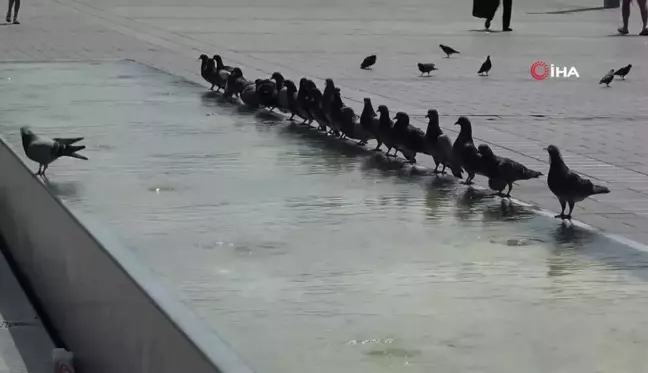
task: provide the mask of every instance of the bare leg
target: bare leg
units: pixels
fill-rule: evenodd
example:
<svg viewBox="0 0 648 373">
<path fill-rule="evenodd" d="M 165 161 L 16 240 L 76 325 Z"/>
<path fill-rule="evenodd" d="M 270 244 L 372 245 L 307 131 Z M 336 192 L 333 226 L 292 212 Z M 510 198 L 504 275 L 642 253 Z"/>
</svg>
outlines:
<svg viewBox="0 0 648 373">
<path fill-rule="evenodd" d="M 628 25 L 630 13 L 630 6 L 631 0 L 622 0 L 622 15 L 623 25 L 622 27 L 618 29 L 619 33 L 624 34 L 628 34 Z M 645 0 L 643 0 L 644 4 L 644 8 L 645 6 Z"/>
<path fill-rule="evenodd" d="M 637 0 L 638 5 L 641 15 L 643 26 L 642 30 L 640 34 L 643 35 L 648 35 L 648 14 L 647 1 L 645 0 Z"/>
</svg>

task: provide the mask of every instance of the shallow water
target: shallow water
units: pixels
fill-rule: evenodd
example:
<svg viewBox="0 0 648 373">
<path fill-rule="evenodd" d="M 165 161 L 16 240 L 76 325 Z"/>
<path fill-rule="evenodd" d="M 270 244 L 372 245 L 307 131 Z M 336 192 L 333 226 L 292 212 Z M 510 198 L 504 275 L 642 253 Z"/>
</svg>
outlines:
<svg viewBox="0 0 648 373">
<path fill-rule="evenodd" d="M 600 236 L 547 218 L 443 178 L 414 176 L 369 156 L 366 152 L 262 115 L 248 113 L 205 92 L 205 88 L 129 61 L 96 63 L 0 64 L 0 133 L 22 156 L 18 128 L 29 123 L 36 133 L 52 136 L 86 136 L 84 153 L 91 160 L 60 159 L 48 169 L 50 186 L 72 210 L 92 215 L 102 221 L 259 372 L 549 372 L 645 372 L 647 368 L 648 322 L 644 315 L 648 305 L 648 253 L 620 245 Z"/>
</svg>

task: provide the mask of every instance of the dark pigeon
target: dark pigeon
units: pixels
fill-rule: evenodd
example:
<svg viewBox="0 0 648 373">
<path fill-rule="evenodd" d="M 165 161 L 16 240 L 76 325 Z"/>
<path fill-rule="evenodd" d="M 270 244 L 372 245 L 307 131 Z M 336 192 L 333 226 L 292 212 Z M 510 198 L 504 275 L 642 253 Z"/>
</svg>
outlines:
<svg viewBox="0 0 648 373">
<path fill-rule="evenodd" d="M 487 76 L 492 67 L 492 63 L 489 56 L 488 55 L 486 61 L 482 64 L 478 72 L 478 75 L 483 76 L 484 74 Z"/>
<path fill-rule="evenodd" d="M 453 159 L 468 173 L 468 177 L 464 183 L 467 184 L 471 184 L 476 174 L 485 175 L 481 162 L 481 158 L 475 145 L 472 136 L 472 127 L 471 123 L 467 117 L 461 116 L 454 125 L 460 125 L 461 129 L 459 134 L 454 143 L 452 149 Z"/>
<path fill-rule="evenodd" d="M 463 179 L 462 170 L 458 163 L 453 160 L 452 147 L 452 143 L 448 135 L 444 134 L 440 127 L 438 111 L 433 109 L 429 109 L 425 118 L 429 118 L 428 126 L 425 135 L 426 149 L 425 153 L 433 157 L 436 166 L 433 172 L 437 174 L 439 165 L 443 166 L 441 173 L 445 174 L 446 167 L 450 168 L 454 176 L 461 179 Z"/>
<path fill-rule="evenodd" d="M 210 90 L 213 91 L 214 87 L 218 85 L 219 81 L 217 78 L 218 75 L 216 74 L 214 61 L 205 54 L 201 54 L 199 58 L 201 61 L 201 77 L 211 85 Z M 220 86 L 217 88 L 220 89 Z"/>
<path fill-rule="evenodd" d="M 277 106 L 278 102 L 278 92 L 277 87 L 275 82 L 270 79 L 257 79 L 255 82 L 256 86 L 256 90 L 261 106 L 268 108 L 273 108 Z"/>
<path fill-rule="evenodd" d="M 559 149 L 554 145 L 550 145 L 543 150 L 548 151 L 550 158 L 550 169 L 548 175 L 547 181 L 549 188 L 559 201 L 562 209 L 560 214 L 555 216 L 557 218 L 571 220 L 571 216 L 575 203 L 580 202 L 592 195 L 610 193 L 610 190 L 606 187 L 593 184 L 590 180 L 585 179 L 576 173 L 570 170 L 563 160 Z M 567 203 L 570 209 L 567 215 L 563 214 Z"/>
<path fill-rule="evenodd" d="M 322 108 L 323 95 L 312 80 L 308 80 L 306 84 L 308 85 L 310 93 L 310 98 L 308 102 L 310 112 L 314 119 L 318 122 L 320 131 L 326 131 L 330 125 L 328 117 Z"/>
<path fill-rule="evenodd" d="M 234 69 L 234 67 L 226 65 L 224 65 L 222 58 L 220 55 L 214 55 L 213 58 L 216 64 L 216 70 L 217 72 L 223 70 L 224 70 L 231 73 Z"/>
<path fill-rule="evenodd" d="M 374 150 L 379 150 L 381 145 L 385 144 L 384 145 L 388 148 L 386 154 L 388 156 L 393 156 L 389 154 L 389 153 L 392 148 L 394 148 L 395 143 L 393 137 L 393 122 L 389 115 L 389 111 L 386 105 L 380 105 L 378 108 L 378 112 L 380 113 L 379 122 L 378 135 L 377 137 L 378 145 Z"/>
<path fill-rule="evenodd" d="M 296 86 L 294 82 L 290 80 L 286 80 L 282 83 L 286 89 L 286 93 L 288 104 L 288 109 L 292 116 L 288 119 L 292 121 L 294 117 L 298 116 L 305 120 L 302 124 L 305 124 L 309 117 L 308 113 L 306 111 L 300 104 L 298 97 L 298 91 Z"/>
<path fill-rule="evenodd" d="M 277 91 L 277 99 L 276 103 L 278 108 L 283 112 L 287 113 L 289 110 L 288 97 L 288 93 L 287 89 L 284 85 L 285 79 L 282 74 L 278 72 L 274 72 L 271 77 L 271 78 L 275 83 Z M 269 111 L 273 111 L 276 107 L 272 107 Z"/>
<path fill-rule="evenodd" d="M 84 160 L 88 160 L 88 158 L 76 153 L 86 148 L 82 145 L 78 146 L 72 145 L 84 139 L 83 137 L 71 138 L 55 138 L 51 139 L 46 137 L 36 135 L 29 127 L 24 126 L 20 129 L 23 148 L 27 157 L 33 161 L 39 163 L 39 168 L 36 174 L 45 177 L 45 172 L 50 164 L 62 156 L 76 158 Z"/>
<path fill-rule="evenodd" d="M 361 115 L 360 119 L 360 123 L 364 130 L 372 134 L 374 138 L 378 138 L 379 134 L 378 133 L 379 124 L 380 124 L 377 114 L 374 109 L 370 98 L 364 98 L 364 106 Z"/>
<path fill-rule="evenodd" d="M 340 109 L 343 105 L 341 101 L 341 97 L 335 96 L 338 89 L 332 79 L 327 78 L 325 82 L 325 87 L 322 98 L 321 103 L 321 107 L 323 111 L 327 118 L 330 129 L 329 134 L 332 134 L 336 136 L 340 136 L 341 134 L 338 122 L 331 117 L 340 113 L 338 111 L 334 112 L 332 110 L 332 106 L 335 100 L 340 100 Z"/>
<path fill-rule="evenodd" d="M 619 69 L 615 72 L 614 71 L 614 75 L 619 76 L 623 79 L 621 80 L 625 80 L 625 76 L 629 73 L 632 67 L 632 64 L 630 64 L 626 66 Z"/>
<path fill-rule="evenodd" d="M 613 81 L 614 77 L 614 69 L 612 69 L 600 80 L 599 84 L 606 84 L 606 87 L 609 87 L 609 84 Z"/>
<path fill-rule="evenodd" d="M 526 180 L 540 177 L 543 173 L 532 170 L 521 164 L 508 158 L 502 157 L 495 155 L 490 147 L 485 144 L 480 144 L 478 150 L 482 157 L 486 176 L 490 179 L 493 178 L 501 180 L 509 187 L 505 197 L 510 197 L 510 193 L 512 190 L 512 184 L 517 181 Z M 501 195 L 504 188 L 497 191 Z"/>
<path fill-rule="evenodd" d="M 411 164 L 416 163 L 416 155 L 420 152 L 425 152 L 426 148 L 425 139 L 425 133 L 420 129 L 411 125 L 409 115 L 403 112 L 398 112 L 395 117 L 396 122 L 394 124 L 393 135 L 395 146 Z"/>
<path fill-rule="evenodd" d="M 448 58 L 453 54 L 460 54 L 460 52 L 448 46 L 446 46 L 442 44 L 440 44 L 440 47 L 447 56 L 446 58 Z"/>
<path fill-rule="evenodd" d="M 425 73 L 429 74 L 427 75 L 429 76 L 431 71 L 438 70 L 435 66 L 435 64 L 433 63 L 418 63 L 418 68 L 421 73 L 421 77 Z"/>
<path fill-rule="evenodd" d="M 373 55 L 366 57 L 363 61 L 361 65 L 361 69 L 367 69 L 375 64 L 377 60 L 377 56 L 376 55 Z"/>
<path fill-rule="evenodd" d="M 344 136 L 352 139 L 359 140 L 358 145 L 362 146 L 366 145 L 368 141 L 374 137 L 370 131 L 365 130 L 359 121 L 357 116 L 351 107 L 343 106 L 340 112 L 340 117 L 339 121 L 341 130 Z M 335 93 L 339 96 L 339 92 Z"/>
<path fill-rule="evenodd" d="M 307 116 L 302 124 L 303 125 L 310 125 L 314 119 L 312 112 L 312 108 L 313 106 L 312 102 L 313 98 L 312 95 L 312 91 L 310 88 L 308 79 L 304 77 L 300 79 L 300 83 L 298 92 L 297 97 L 297 101 L 298 107 L 302 109 Z"/>
</svg>

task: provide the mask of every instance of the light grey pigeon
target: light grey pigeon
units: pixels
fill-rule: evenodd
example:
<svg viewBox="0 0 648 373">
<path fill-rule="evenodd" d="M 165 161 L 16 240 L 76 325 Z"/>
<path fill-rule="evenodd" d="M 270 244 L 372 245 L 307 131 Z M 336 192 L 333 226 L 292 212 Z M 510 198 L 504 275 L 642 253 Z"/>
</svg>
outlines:
<svg viewBox="0 0 648 373">
<path fill-rule="evenodd" d="M 560 214 L 555 216 L 557 218 L 571 220 L 571 215 L 576 202 L 580 202 L 592 195 L 610 193 L 610 190 L 606 187 L 593 184 L 590 180 L 582 178 L 580 175 L 570 170 L 563 160 L 559 149 L 554 145 L 550 145 L 543 150 L 548 151 L 550 158 L 550 169 L 548 175 L 547 181 L 549 188 L 555 196 L 559 199 L 562 209 Z M 567 215 L 564 214 L 566 204 L 569 204 L 570 209 Z"/>
<path fill-rule="evenodd" d="M 49 165 L 60 157 L 64 156 L 87 160 L 88 158 L 75 152 L 87 148 L 83 145 L 77 146 L 71 145 L 84 139 L 83 137 L 75 138 L 48 138 L 36 135 L 29 127 L 23 126 L 20 130 L 24 150 L 27 157 L 35 162 L 39 163 L 39 168 L 36 175 L 40 175 L 45 176 L 45 172 Z"/>
<path fill-rule="evenodd" d="M 613 81 L 614 77 L 614 73 L 615 71 L 614 69 L 610 69 L 610 71 L 600 80 L 599 84 L 606 84 L 607 87 L 609 87 L 609 84 Z"/>
</svg>

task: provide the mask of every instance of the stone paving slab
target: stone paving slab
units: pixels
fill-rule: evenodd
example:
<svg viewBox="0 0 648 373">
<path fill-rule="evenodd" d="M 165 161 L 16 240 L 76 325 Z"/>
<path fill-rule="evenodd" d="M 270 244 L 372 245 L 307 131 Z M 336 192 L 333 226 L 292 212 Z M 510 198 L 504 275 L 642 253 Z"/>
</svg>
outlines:
<svg viewBox="0 0 648 373">
<path fill-rule="evenodd" d="M 426 109 L 433 107 L 440 111 L 443 128 L 454 138 L 457 128 L 453 124 L 459 114 L 471 116 L 476 140 L 491 144 L 496 153 L 514 158 L 545 173 L 548 169 L 544 146 L 551 142 L 562 148 L 566 162 L 574 169 L 611 188 L 613 193 L 585 200 L 574 212 L 578 219 L 597 227 L 648 244 L 648 165 L 647 156 L 648 86 L 648 37 L 612 37 L 620 19 L 619 9 L 551 15 L 533 13 L 601 5 L 588 0 L 558 1 L 521 0 L 514 3 L 513 23 L 514 33 L 481 33 L 482 21 L 471 18 L 470 2 L 411 0 L 397 3 L 367 0 L 354 0 L 346 3 L 287 0 L 212 1 L 142 0 L 35 0 L 23 5 L 21 26 L 0 26 L 0 60 L 28 60 L 130 58 L 202 83 L 196 59 L 201 52 L 222 54 L 228 64 L 241 65 L 247 76 L 256 77 L 279 71 L 296 80 L 305 75 L 318 79 L 333 78 L 340 87 L 347 103 L 359 111 L 363 97 L 371 97 L 376 104 L 387 104 L 392 111 L 406 110 L 421 127 Z M 536 60 L 577 67 L 581 78 L 576 80 L 550 79 L 540 82 L 531 79 L 527 69 Z M 543 180 L 523 183 L 514 189 L 516 197 L 554 211 L 560 207 Z M 598 80 L 608 70 L 629 63 L 635 65 L 626 82 L 616 80 L 609 89 L 598 85 Z M 419 78 L 415 65 L 418 61 L 435 62 L 441 70 L 429 78 Z M 492 56 L 495 66 L 490 78 L 479 78 L 475 72 L 487 54 Z M 373 71 L 361 71 L 357 66 L 365 55 L 376 53 L 380 60 Z M 463 52 L 458 58 L 444 59 L 437 44 L 449 44 Z M 637 29 L 638 15 L 633 7 L 631 30 Z M 493 27 L 501 27 L 498 12 Z"/>
</svg>

